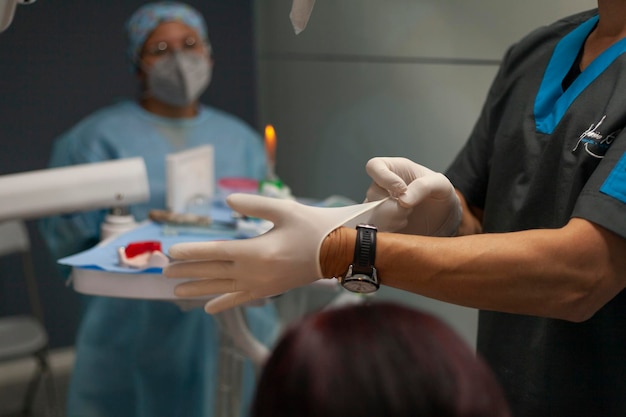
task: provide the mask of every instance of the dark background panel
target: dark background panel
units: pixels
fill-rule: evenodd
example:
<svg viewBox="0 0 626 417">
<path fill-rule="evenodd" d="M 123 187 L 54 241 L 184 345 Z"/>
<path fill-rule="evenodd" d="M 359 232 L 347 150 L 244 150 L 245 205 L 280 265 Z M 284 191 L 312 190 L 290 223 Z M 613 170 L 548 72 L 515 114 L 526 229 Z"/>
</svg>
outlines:
<svg viewBox="0 0 626 417">
<path fill-rule="evenodd" d="M 29 5 L 18 5 L 12 25 L 0 35 L 0 175 L 42 169 L 46 167 L 54 138 L 83 117 L 119 98 L 134 96 L 137 87 L 125 56 L 126 45 L 124 22 L 145 1 L 123 0 L 98 1 L 41 0 Z M 207 20 L 215 61 L 213 80 L 202 101 L 237 115 L 256 128 L 255 76 L 251 0 L 191 0 L 186 2 L 202 12 Z M 37 232 L 35 220 L 27 220 L 35 254 L 36 270 L 43 299 L 46 323 L 53 347 L 66 346 L 73 343 L 80 315 L 80 297 L 66 285 Z M 28 311 L 24 288 L 19 277 L 20 265 L 16 256 L 0 260 L 0 316 Z"/>
</svg>

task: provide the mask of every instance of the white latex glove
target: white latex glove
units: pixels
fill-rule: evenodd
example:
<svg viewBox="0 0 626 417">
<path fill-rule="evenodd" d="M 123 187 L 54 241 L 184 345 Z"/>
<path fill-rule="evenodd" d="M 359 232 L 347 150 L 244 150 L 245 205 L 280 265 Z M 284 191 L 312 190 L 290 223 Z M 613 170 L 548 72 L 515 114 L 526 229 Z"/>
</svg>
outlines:
<svg viewBox="0 0 626 417">
<path fill-rule="evenodd" d="M 369 160 L 365 169 L 373 181 L 367 192 L 365 201 L 375 201 L 391 196 L 392 200 L 383 204 L 370 221 L 383 231 L 432 236 L 450 236 L 455 235 L 461 220 L 462 210 L 458 197 L 451 183 L 443 174 L 435 172 L 408 159 L 399 157 L 377 157 Z M 390 204 L 394 199 L 397 204 Z"/>
<path fill-rule="evenodd" d="M 350 206 L 326 208 L 304 205 L 294 201 L 248 194 L 231 194 L 227 199 L 228 205 L 242 215 L 270 220 L 275 226 L 263 235 L 249 239 L 176 244 L 170 247 L 169 254 L 174 260 L 163 271 L 166 276 L 172 278 L 200 278 L 178 285 L 175 290 L 175 294 L 182 297 L 190 297 L 223 294 L 207 302 L 204 310 L 211 314 L 264 297 L 280 294 L 290 289 L 306 285 L 323 277 L 319 261 L 321 244 L 327 235 L 336 228 L 343 225 L 350 227 L 362 222 L 368 222 L 373 212 L 386 200 Z"/>
</svg>

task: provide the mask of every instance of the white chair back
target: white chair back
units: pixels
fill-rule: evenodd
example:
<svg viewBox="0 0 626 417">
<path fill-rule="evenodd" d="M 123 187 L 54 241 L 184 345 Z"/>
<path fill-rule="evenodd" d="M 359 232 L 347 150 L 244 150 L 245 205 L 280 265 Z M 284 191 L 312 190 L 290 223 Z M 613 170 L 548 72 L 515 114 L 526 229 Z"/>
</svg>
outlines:
<svg viewBox="0 0 626 417">
<path fill-rule="evenodd" d="M 14 253 L 26 252 L 30 250 L 30 241 L 28 231 L 23 221 L 17 220 L 6 221 L 0 222 L 0 257 Z"/>
</svg>

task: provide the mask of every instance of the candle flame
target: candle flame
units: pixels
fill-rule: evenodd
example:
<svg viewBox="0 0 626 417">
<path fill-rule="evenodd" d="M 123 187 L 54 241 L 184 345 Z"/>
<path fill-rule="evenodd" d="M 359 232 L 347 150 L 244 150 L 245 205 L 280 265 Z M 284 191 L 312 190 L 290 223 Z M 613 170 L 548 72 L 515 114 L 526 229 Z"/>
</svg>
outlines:
<svg viewBox="0 0 626 417">
<path fill-rule="evenodd" d="M 275 163 L 276 141 L 276 134 L 274 129 L 272 125 L 268 124 L 265 128 L 265 146 L 268 158 L 271 163 Z"/>
</svg>

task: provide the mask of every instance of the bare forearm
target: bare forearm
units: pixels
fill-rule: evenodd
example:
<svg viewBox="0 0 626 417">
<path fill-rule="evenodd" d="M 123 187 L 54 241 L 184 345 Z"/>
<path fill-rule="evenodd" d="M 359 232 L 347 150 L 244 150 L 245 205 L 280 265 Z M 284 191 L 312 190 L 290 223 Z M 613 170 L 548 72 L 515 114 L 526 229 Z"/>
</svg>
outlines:
<svg viewBox="0 0 626 417">
<path fill-rule="evenodd" d="M 623 239 L 603 230 L 599 230 L 584 220 L 578 220 L 564 228 L 552 230 L 536 230 L 512 233 L 475 235 L 450 238 L 440 238 L 382 233 L 378 234 L 376 265 L 383 284 L 444 301 L 476 308 L 560 318 L 577 321 L 586 319 L 624 287 L 623 271 L 626 267 L 623 252 L 615 254 L 613 246 L 626 246 Z M 341 260 L 329 261 L 330 256 L 321 259 L 324 271 L 334 275 L 341 274 L 351 260 L 354 243 L 354 230 L 342 229 L 329 238 L 342 248 L 334 251 Z M 607 238 L 617 240 L 608 243 Z"/>
<path fill-rule="evenodd" d="M 444 239 L 400 236 L 396 235 L 380 236 L 378 254 L 389 253 L 389 258 L 382 256 L 376 260 L 380 275 L 388 285 L 444 301 L 482 309 L 546 316 L 557 316 L 571 309 L 573 304 L 586 292 L 586 288 L 577 288 L 572 284 L 585 285 L 586 277 L 577 276 L 582 270 L 567 262 L 554 262 L 559 256 L 541 242 L 546 238 L 534 232 L 478 235 Z"/>
</svg>

